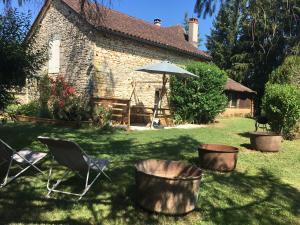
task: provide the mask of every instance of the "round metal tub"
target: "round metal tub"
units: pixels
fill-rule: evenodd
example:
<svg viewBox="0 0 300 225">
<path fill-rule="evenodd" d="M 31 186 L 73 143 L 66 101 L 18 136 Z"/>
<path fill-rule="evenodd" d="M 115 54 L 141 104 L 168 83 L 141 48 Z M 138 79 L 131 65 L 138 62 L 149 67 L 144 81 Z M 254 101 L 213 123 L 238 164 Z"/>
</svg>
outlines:
<svg viewBox="0 0 300 225">
<path fill-rule="evenodd" d="M 250 135 L 250 142 L 252 147 L 256 150 L 258 150 L 264 152 L 277 152 L 280 150 L 282 141 L 283 140 L 281 135 L 279 134 L 274 133 L 270 132 L 251 132 Z"/>
<path fill-rule="evenodd" d="M 237 161 L 237 156 L 239 149 L 235 147 L 225 145 L 213 144 L 202 144 L 198 146 L 199 161 L 201 168 L 202 168 L 224 172 L 234 171 L 233 170 L 235 169 Z"/>
<path fill-rule="evenodd" d="M 174 215 L 186 214 L 194 209 L 197 203 L 199 187 L 202 174 L 201 169 L 195 166 L 189 165 L 179 161 L 174 161 L 156 160 L 152 159 L 138 162 L 135 166 L 136 170 L 137 203 L 143 208 L 150 211 L 155 212 Z"/>
</svg>

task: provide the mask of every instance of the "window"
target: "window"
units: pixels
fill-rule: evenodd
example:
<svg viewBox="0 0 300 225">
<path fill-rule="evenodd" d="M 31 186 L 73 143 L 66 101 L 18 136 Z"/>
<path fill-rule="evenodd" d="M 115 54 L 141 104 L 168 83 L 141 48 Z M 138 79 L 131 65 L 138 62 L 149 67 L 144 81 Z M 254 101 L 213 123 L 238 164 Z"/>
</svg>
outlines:
<svg viewBox="0 0 300 225">
<path fill-rule="evenodd" d="M 238 98 L 238 94 L 236 93 L 229 93 L 228 98 L 229 96 L 229 107 L 232 108 L 237 108 L 238 106 L 239 101 Z"/>
<path fill-rule="evenodd" d="M 155 97 L 154 101 L 156 101 L 154 103 L 155 107 L 159 107 L 157 108 L 161 107 L 158 105 L 159 103 L 161 93 L 161 89 L 159 88 L 158 87 L 155 91 Z"/>
<path fill-rule="evenodd" d="M 54 39 L 49 42 L 49 56 L 48 69 L 48 73 L 59 73 L 60 65 L 60 40 L 57 38 L 52 38 Z"/>
</svg>

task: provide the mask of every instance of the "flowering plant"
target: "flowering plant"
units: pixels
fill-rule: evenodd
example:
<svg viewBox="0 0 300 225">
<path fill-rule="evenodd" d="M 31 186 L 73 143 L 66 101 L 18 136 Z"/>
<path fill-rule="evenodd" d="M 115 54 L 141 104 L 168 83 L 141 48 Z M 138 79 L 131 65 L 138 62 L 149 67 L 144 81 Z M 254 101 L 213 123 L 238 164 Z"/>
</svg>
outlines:
<svg viewBox="0 0 300 225">
<path fill-rule="evenodd" d="M 76 90 L 63 76 L 59 76 L 55 79 L 51 79 L 51 95 L 50 100 L 53 110 L 53 114 L 56 119 L 71 121 L 81 121 L 84 119 L 88 119 L 88 109 L 82 100 L 78 94 L 77 96 Z"/>
</svg>

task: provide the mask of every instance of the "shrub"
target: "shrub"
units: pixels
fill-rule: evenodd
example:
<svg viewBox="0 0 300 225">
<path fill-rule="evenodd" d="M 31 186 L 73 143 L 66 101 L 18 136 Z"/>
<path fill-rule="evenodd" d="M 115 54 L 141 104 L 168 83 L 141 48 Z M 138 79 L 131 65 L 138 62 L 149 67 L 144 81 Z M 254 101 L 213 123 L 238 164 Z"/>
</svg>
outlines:
<svg viewBox="0 0 300 225">
<path fill-rule="evenodd" d="M 271 73 L 270 77 L 269 82 L 273 84 L 292 84 L 300 86 L 300 56 L 288 56 L 280 66 Z"/>
<path fill-rule="evenodd" d="M 80 121 L 89 119 L 90 115 L 90 109 L 89 105 L 84 99 L 77 95 L 74 87 L 61 76 L 60 76 L 53 80 L 52 79 L 51 90 L 50 103 L 52 106 L 53 114 L 56 119 L 64 120 L 69 121 Z"/>
<path fill-rule="evenodd" d="M 38 100 L 40 105 L 40 109 L 39 116 L 43 118 L 52 118 L 53 116 L 51 111 L 49 108 L 49 102 L 51 94 L 51 80 L 48 75 L 43 75 L 38 82 L 38 88 L 39 96 Z"/>
<path fill-rule="evenodd" d="M 17 115 L 34 116 L 38 116 L 40 112 L 40 106 L 38 101 L 32 101 L 27 104 L 24 104 L 17 107 L 16 112 Z"/>
<path fill-rule="evenodd" d="M 1 85 L 0 86 L 0 110 L 3 110 L 10 104 L 14 101 L 14 95 L 10 92 L 9 91 L 5 86 Z"/>
<path fill-rule="evenodd" d="M 300 90 L 296 86 L 285 84 L 286 85 L 274 84 L 267 84 L 264 97 L 262 103 L 262 108 L 265 114 L 268 119 L 270 127 L 273 132 L 280 133 L 287 139 L 292 139 L 293 135 L 293 130 L 295 129 L 300 118 Z"/>
<path fill-rule="evenodd" d="M 5 112 L 12 116 L 16 115 L 20 106 L 21 105 L 15 104 L 11 104 L 9 105 L 5 108 Z"/>
<path fill-rule="evenodd" d="M 228 100 L 224 93 L 224 88 L 227 78 L 226 73 L 218 68 L 216 65 L 202 62 L 194 62 L 186 65 L 187 70 L 197 75 L 199 78 L 182 78 L 175 76 L 171 76 L 171 89 L 170 100 L 171 110 L 174 117 L 184 121 L 196 123 L 208 123 L 213 121 L 217 115 L 225 110 Z"/>
<path fill-rule="evenodd" d="M 112 114 L 111 110 L 108 109 L 102 106 L 98 106 L 96 107 L 95 107 L 92 118 L 93 120 L 93 125 L 98 127 L 104 129 L 108 128 L 110 126 Z"/>
</svg>

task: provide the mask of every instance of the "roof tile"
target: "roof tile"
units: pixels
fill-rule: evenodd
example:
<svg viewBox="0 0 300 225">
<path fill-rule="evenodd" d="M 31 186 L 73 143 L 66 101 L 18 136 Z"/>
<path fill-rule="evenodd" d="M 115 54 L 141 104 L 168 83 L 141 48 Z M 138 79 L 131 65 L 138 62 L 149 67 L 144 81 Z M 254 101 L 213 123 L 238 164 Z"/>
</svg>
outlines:
<svg viewBox="0 0 300 225">
<path fill-rule="evenodd" d="M 256 93 L 256 92 L 245 86 L 229 78 L 228 77 L 227 82 L 225 86 L 225 90 L 230 91 L 245 92 L 252 93 Z"/>
<path fill-rule="evenodd" d="M 160 27 L 155 25 L 133 17 L 105 7 L 97 5 L 88 1 L 87 0 L 82 8 L 79 0 L 61 0 L 76 12 L 80 14 L 84 13 L 87 21 L 93 26 L 97 28 L 103 29 L 136 38 L 166 47 L 172 48 L 176 50 L 196 56 L 201 58 L 210 59 L 210 55 L 196 48 L 186 40 L 185 35 L 184 29 L 180 25 L 168 27 Z"/>
</svg>

